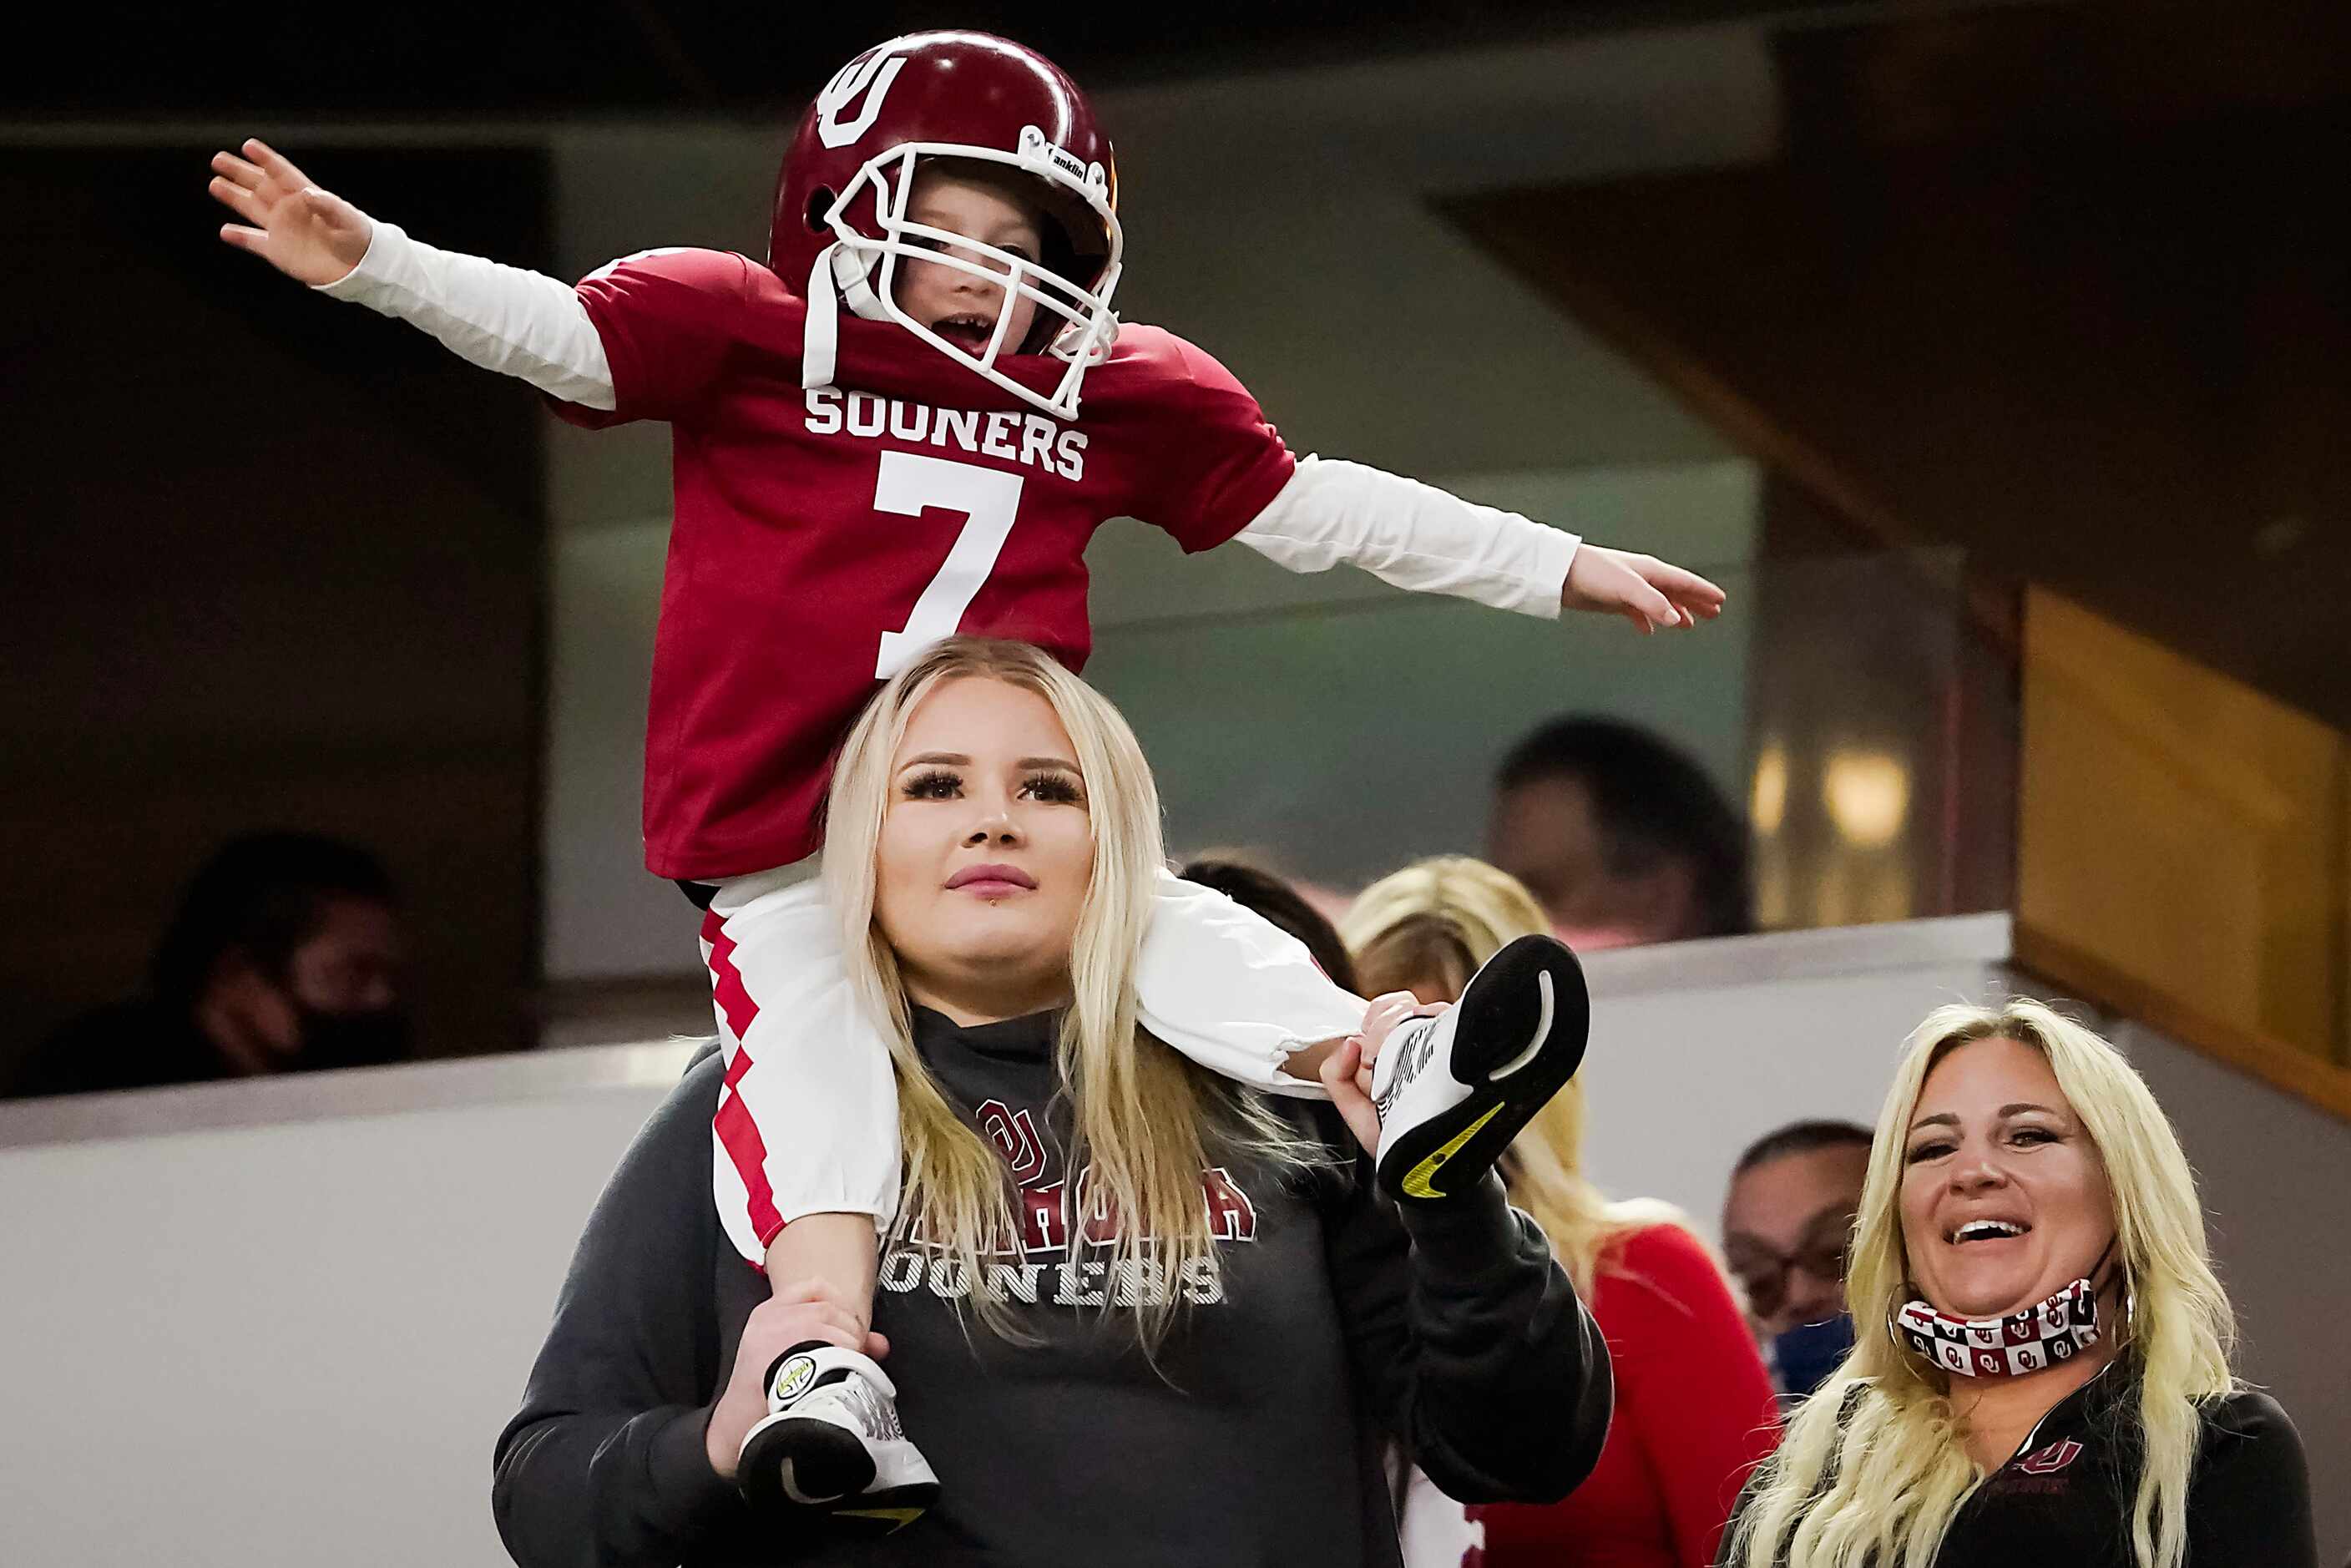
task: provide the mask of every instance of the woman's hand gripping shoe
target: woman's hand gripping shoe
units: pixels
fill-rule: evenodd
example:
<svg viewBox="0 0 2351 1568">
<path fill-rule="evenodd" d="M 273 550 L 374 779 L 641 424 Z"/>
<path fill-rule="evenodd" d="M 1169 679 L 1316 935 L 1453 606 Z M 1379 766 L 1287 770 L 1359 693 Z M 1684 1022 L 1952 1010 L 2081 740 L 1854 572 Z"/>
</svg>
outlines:
<svg viewBox="0 0 2351 1568">
<path fill-rule="evenodd" d="M 750 1430 L 742 1446 L 737 1473 L 745 1496 L 755 1505 L 821 1513 L 846 1527 L 884 1534 L 914 1521 L 935 1500 L 940 1485 L 928 1462 L 905 1437 L 896 1412 L 894 1385 L 876 1363 L 864 1354 L 813 1339 L 794 1346 L 776 1360 L 766 1377 L 769 1414 Z"/>
</svg>

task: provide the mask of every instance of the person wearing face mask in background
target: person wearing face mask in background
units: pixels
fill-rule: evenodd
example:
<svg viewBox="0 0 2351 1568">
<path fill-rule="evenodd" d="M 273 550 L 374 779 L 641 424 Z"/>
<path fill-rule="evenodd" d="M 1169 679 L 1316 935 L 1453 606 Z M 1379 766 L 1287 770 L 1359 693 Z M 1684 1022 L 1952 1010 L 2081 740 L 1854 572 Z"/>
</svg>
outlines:
<svg viewBox="0 0 2351 1568">
<path fill-rule="evenodd" d="M 1859 1207 L 1872 1137 L 1868 1129 L 1843 1120 L 1806 1120 L 1782 1126 L 1756 1140 L 1738 1157 L 1727 1195 L 1721 1221 L 1726 1259 L 1747 1298 L 1750 1319 L 1778 1389 L 1792 1403 L 1809 1394 L 1853 1348 L 1855 1334 L 1843 1293 L 1844 1261 L 1855 1215 Z"/>
<path fill-rule="evenodd" d="M 2316 1568 L 2309 1476 L 2298 1434 L 2278 1403 L 2231 1375 L 2234 1312 L 2212 1269 L 2194 1178 L 2173 1130 L 2144 1082 L 2109 1043 L 2039 1003 L 2018 999 L 1999 1009 L 1956 1006 L 1932 1012 L 1910 1036 L 1877 1124 L 1848 1270 L 1847 1296 L 1861 1333 L 1854 1351 L 1791 1418 L 1784 1442 L 1743 1493 L 1719 1563 L 1741 1568 L 1853 1568 L 1896 1563 L 1953 1568 L 2053 1563 L 2074 1568 Z"/>
<path fill-rule="evenodd" d="M 392 1062 L 410 1055 L 410 1024 L 401 992 L 406 954 L 393 883 L 375 856 L 353 845 L 306 833 L 266 832 L 239 837 L 218 849 L 193 878 L 152 959 L 146 996 L 70 1020 L 43 1042 L 11 1087 L 17 1096 L 60 1094 Z"/>
</svg>

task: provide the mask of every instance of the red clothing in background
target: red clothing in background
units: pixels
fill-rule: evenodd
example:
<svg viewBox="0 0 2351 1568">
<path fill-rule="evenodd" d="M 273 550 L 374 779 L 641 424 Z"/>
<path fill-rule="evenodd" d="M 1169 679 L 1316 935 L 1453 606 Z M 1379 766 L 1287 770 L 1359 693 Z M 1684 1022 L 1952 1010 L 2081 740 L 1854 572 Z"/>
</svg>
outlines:
<svg viewBox="0 0 2351 1568">
<path fill-rule="evenodd" d="M 1624 1236 L 1604 1255 L 1590 1305 L 1613 1358 L 1615 1382 L 1615 1416 L 1598 1464 L 1589 1479 L 1555 1505 L 1495 1504 L 1469 1511 L 1485 1524 L 1484 1568 L 1703 1568 L 1712 1563 L 1734 1500 L 1749 1472 L 1774 1446 L 1780 1434 L 1773 1396 L 1761 1358 L 1726 1282 L 1700 1242 L 1677 1227 L 1659 1224 Z"/>
</svg>

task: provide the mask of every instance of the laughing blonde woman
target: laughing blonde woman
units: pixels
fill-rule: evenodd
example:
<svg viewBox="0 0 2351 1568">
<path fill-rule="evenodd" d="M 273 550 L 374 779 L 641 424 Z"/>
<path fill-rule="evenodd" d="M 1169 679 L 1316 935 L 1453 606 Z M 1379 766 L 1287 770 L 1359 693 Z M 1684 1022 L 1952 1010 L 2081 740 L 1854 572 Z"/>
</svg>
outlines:
<svg viewBox="0 0 2351 1568">
<path fill-rule="evenodd" d="M 2018 999 L 2000 1010 L 1950 1006 L 1929 1015 L 1909 1039 L 1876 1127 L 1846 1287 L 1859 1337 L 1855 1349 L 1792 1419 L 1785 1442 L 1744 1496 L 1722 1561 L 1738 1568 L 1988 1568 L 2031 1563 L 2077 1568 L 2316 1568 L 2308 1477 L 2295 1428 L 2275 1402 L 2231 1375 L 2233 1313 L 2210 1265 L 2195 1181 L 2171 1127 L 2143 1081 L 2105 1040 L 2042 1005 Z"/>
</svg>

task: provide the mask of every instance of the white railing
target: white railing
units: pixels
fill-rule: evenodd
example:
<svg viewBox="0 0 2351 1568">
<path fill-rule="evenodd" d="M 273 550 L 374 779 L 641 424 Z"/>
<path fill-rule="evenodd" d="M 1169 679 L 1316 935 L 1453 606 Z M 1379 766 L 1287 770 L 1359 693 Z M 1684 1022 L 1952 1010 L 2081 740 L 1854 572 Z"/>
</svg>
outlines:
<svg viewBox="0 0 2351 1568">
<path fill-rule="evenodd" d="M 0 1511 L 9 1560 L 56 1568 L 137 1562 L 305 1568 L 318 1563 L 494 1566 L 505 1560 L 487 1515 L 491 1442 L 515 1405 L 581 1220 L 624 1146 L 695 1049 L 675 1040 L 0 1105 L 0 1333 L 10 1419 L 0 1423 Z M 1873 1117 L 1896 1044 L 1930 1006 L 2010 988 L 2008 920 L 1996 915 L 1594 955 L 1589 1167 L 1610 1191 L 1677 1202 L 1710 1231 L 1732 1157 L 1751 1136 L 1798 1115 Z M 2351 1298 L 2342 1251 L 2291 1240 L 2351 1229 L 2350 1131 L 2158 1039 L 2129 1040 L 2198 1156 L 2261 1375 L 2302 1421 L 2318 1474 L 2340 1474 L 2351 1458 L 2351 1402 L 2329 1363 L 2332 1305 Z M 2351 1538 L 2351 1506 L 2336 1500 L 2321 1539 L 2338 1558 Z M 2222 1144 L 2273 1127 L 2291 1163 Z M 2279 1234 L 2280 1170 L 2295 1171 L 2296 1218 Z"/>
</svg>

